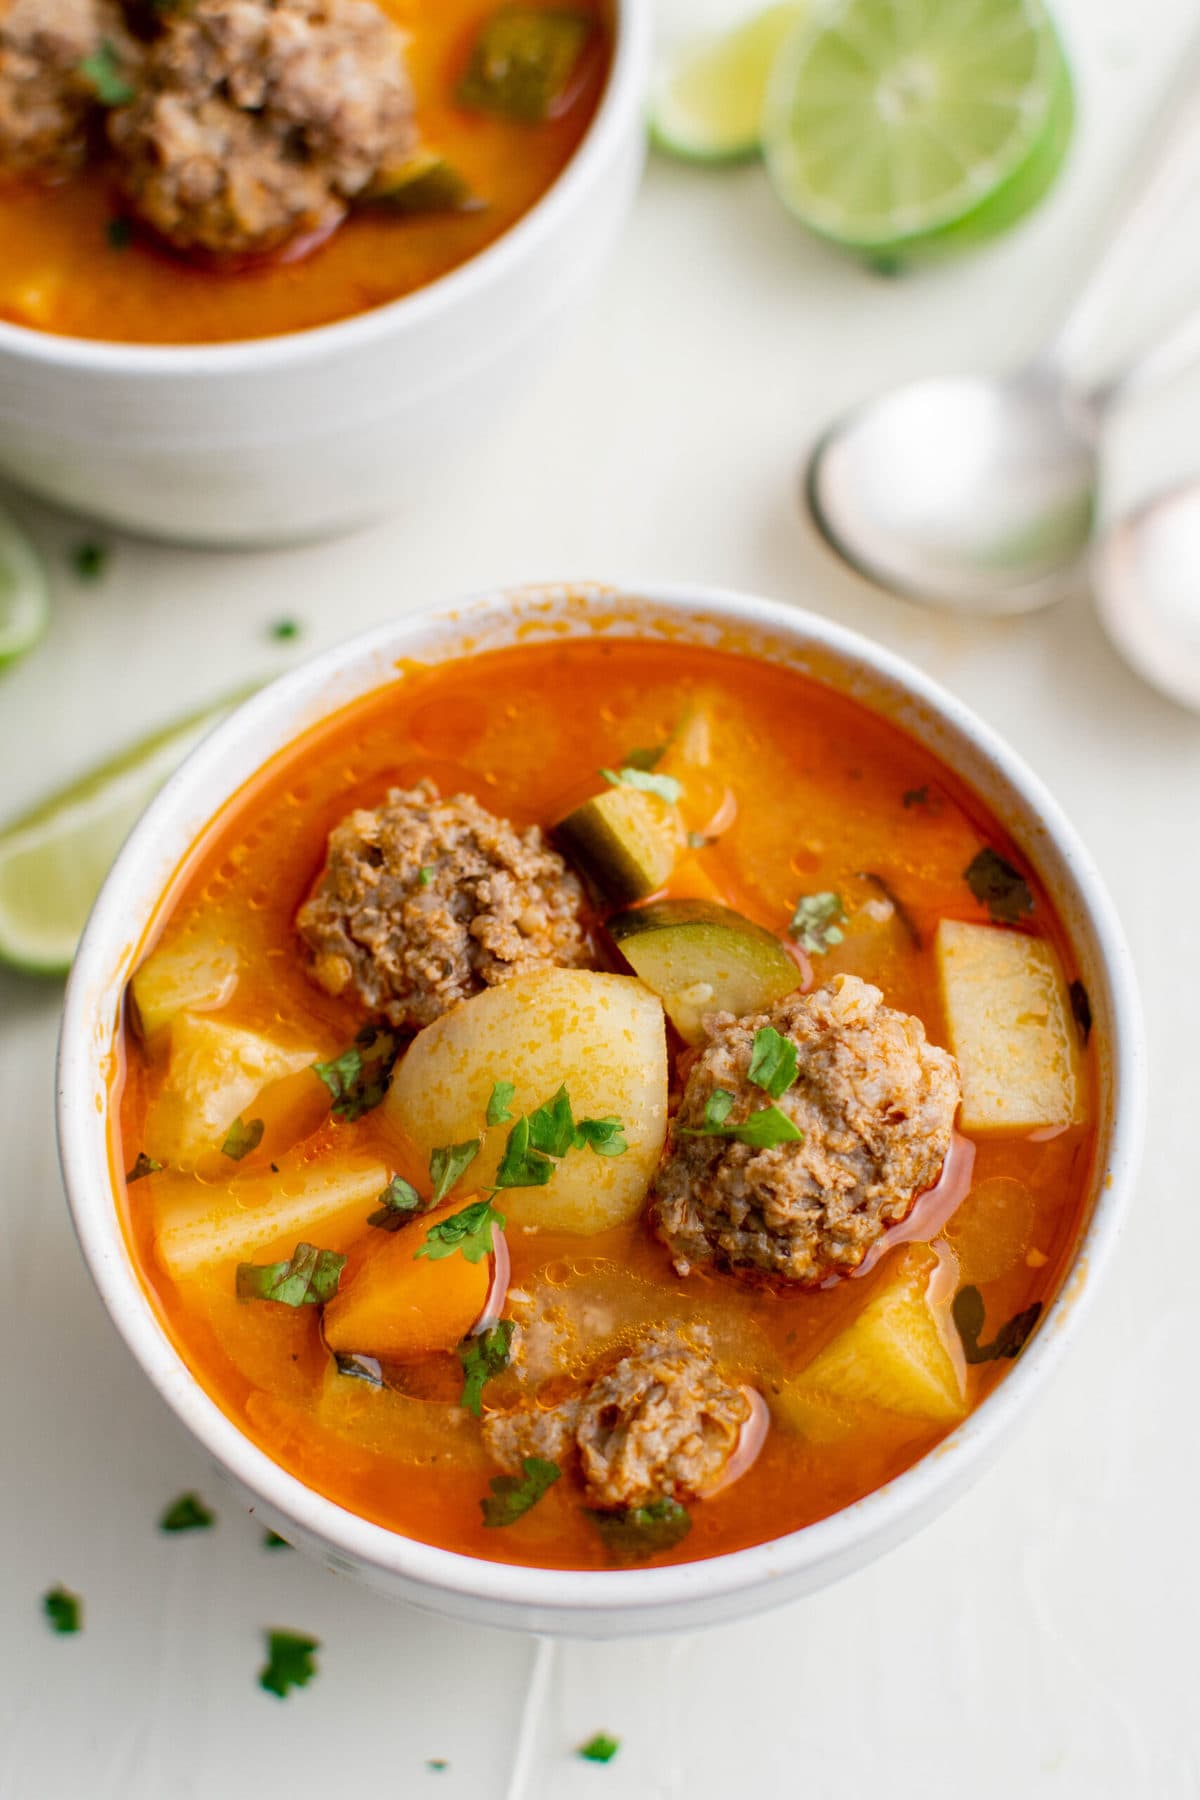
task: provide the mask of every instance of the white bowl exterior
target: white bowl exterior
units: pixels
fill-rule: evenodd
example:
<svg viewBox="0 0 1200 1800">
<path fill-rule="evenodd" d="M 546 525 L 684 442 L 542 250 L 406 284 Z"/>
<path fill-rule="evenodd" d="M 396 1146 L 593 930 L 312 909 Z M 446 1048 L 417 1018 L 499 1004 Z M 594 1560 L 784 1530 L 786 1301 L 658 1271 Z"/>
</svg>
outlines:
<svg viewBox="0 0 1200 1800">
<path fill-rule="evenodd" d="M 649 0 L 617 0 L 614 63 L 596 118 L 571 162 L 538 205 L 490 248 L 417 293 L 344 322 L 276 338 L 186 348 L 107 344 L 62 338 L 0 322 L 0 471 L 28 490 L 118 526 L 164 538 L 223 545 L 272 543 L 327 534 L 403 508 L 404 500 L 509 412 L 539 375 L 572 317 L 580 313 L 631 207 L 644 155 L 643 99 L 650 42 Z"/>
<path fill-rule="evenodd" d="M 327 1564 L 427 1608 L 484 1623 L 592 1637 L 684 1629 L 737 1617 L 817 1589 L 901 1541 L 955 1498 L 984 1467 L 1056 1363 L 1115 1242 L 1139 1161 L 1145 1109 L 1145 1054 L 1131 957 L 1099 875 L 1053 800 L 1015 755 L 957 701 L 890 653 L 817 617 L 727 592 L 650 586 L 644 589 L 529 589 L 486 596 L 444 612 L 411 616 L 316 657 L 247 702 L 194 751 L 133 831 L 94 909 L 68 986 L 59 1062 L 59 1144 L 68 1195 L 81 1246 L 105 1304 L 131 1350 L 173 1410 L 260 1514 Z M 252 1444 L 199 1386 L 156 1319 L 131 1261 L 109 1185 L 106 1135 L 107 1073 L 124 987 L 158 898 L 191 845 L 230 795 L 271 756 L 347 702 L 395 679 L 398 659 L 426 661 L 594 630 L 722 646 L 769 657 L 830 683 L 887 716 L 954 767 L 1001 819 L 1036 869 L 1072 935 L 1092 1005 L 1101 1064 L 1100 1145 L 1092 1215 L 1064 1287 L 1017 1364 L 960 1428 L 899 1478 L 828 1519 L 764 1545 L 709 1560 L 665 1568 L 601 1573 L 533 1569 L 485 1562 L 409 1540 L 352 1514 L 303 1485 Z"/>
</svg>

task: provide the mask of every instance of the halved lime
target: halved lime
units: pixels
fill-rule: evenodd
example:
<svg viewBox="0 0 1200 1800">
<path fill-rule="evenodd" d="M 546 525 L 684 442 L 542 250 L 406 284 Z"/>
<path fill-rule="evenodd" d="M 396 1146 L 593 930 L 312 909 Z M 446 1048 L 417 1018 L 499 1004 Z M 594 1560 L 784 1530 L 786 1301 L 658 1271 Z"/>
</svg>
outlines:
<svg viewBox="0 0 1200 1800">
<path fill-rule="evenodd" d="M 0 831 L 0 961 L 32 974 L 58 975 L 66 972 L 94 900 L 128 832 L 155 793 L 193 747 L 244 695 L 238 695 L 161 731 L 130 748 L 51 797 Z"/>
<path fill-rule="evenodd" d="M 49 594 L 45 568 L 31 541 L 7 513 L 0 511 L 0 669 L 22 656 L 37 643 L 45 631 L 49 616 Z"/>
<path fill-rule="evenodd" d="M 1028 212 L 1043 197 L 1063 162 L 1075 119 L 1072 84 L 1063 50 L 1041 0 L 831 0 L 815 18 L 786 39 L 772 68 L 764 109 L 763 138 L 769 174 L 785 205 L 816 233 L 875 258 L 893 258 L 994 235 Z"/>
<path fill-rule="evenodd" d="M 769 73 L 782 42 L 809 11 L 805 0 L 783 0 L 730 31 L 685 47 L 666 67 L 652 97 L 651 132 L 657 147 L 686 160 L 713 163 L 744 161 L 759 154 L 762 111 Z"/>
</svg>

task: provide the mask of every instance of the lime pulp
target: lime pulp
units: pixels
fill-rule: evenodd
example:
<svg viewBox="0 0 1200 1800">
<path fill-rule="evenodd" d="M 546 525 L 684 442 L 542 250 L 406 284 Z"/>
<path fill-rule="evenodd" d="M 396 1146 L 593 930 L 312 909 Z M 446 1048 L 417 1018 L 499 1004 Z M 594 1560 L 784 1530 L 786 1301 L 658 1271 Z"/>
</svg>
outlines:
<svg viewBox="0 0 1200 1800">
<path fill-rule="evenodd" d="M 30 650 L 44 634 L 49 619 L 49 597 L 46 573 L 41 558 L 26 535 L 7 513 L 0 511 L 0 668 L 16 660 Z"/>
<path fill-rule="evenodd" d="M 783 0 L 728 32 L 686 47 L 667 64 L 653 94 L 651 113 L 651 138 L 661 150 L 685 160 L 710 163 L 738 162 L 759 154 L 761 119 L 769 75 L 782 41 L 807 14 L 806 0 Z"/>
</svg>

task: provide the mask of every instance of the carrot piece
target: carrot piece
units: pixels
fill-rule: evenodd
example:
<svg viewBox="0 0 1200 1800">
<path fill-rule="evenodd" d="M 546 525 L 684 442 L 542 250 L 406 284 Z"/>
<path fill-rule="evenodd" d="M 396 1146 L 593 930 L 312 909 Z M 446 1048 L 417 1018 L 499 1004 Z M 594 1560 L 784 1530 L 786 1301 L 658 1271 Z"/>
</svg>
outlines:
<svg viewBox="0 0 1200 1800">
<path fill-rule="evenodd" d="M 344 1276 L 338 1295 L 324 1308 L 323 1322 L 325 1341 L 333 1352 L 401 1359 L 452 1349 L 467 1335 L 483 1313 L 491 1281 L 491 1258 L 472 1263 L 459 1253 L 436 1259 L 416 1256 L 430 1229 L 471 1203 L 472 1196 L 457 1197 L 391 1234 L 382 1230 L 355 1271 Z"/>
</svg>

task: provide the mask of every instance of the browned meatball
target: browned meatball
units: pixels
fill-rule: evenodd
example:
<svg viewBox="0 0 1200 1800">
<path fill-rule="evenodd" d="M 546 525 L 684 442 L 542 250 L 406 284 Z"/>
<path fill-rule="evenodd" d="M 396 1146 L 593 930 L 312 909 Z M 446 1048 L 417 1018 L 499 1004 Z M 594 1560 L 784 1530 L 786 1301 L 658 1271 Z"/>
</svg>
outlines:
<svg viewBox="0 0 1200 1800">
<path fill-rule="evenodd" d="M 525 1456 L 537 1455 L 562 1465 L 576 1458 L 589 1504 L 601 1510 L 637 1507 L 658 1499 L 683 1499 L 714 1486 L 738 1446 L 741 1430 L 752 1412 L 746 1393 L 724 1376 L 707 1347 L 666 1329 L 650 1335 L 580 1393 L 549 1408 L 527 1407 L 512 1413 L 489 1415 L 484 1421 L 484 1439 L 489 1452 L 506 1471 L 519 1474 Z"/>
<path fill-rule="evenodd" d="M 949 1053 L 928 1044 L 921 1021 L 886 1006 L 878 989 L 850 975 L 840 975 L 812 995 L 791 995 L 766 1012 L 742 1019 L 720 1014 L 710 1021 L 710 1041 L 691 1070 L 652 1197 L 652 1217 L 681 1274 L 703 1264 L 766 1273 L 808 1286 L 857 1267 L 887 1228 L 905 1219 L 919 1194 L 936 1182 L 948 1149 L 961 1092 L 957 1067 Z M 733 1126 L 770 1101 L 748 1078 L 755 1033 L 767 1025 L 792 1041 L 798 1052 L 798 1078 L 776 1103 L 803 1133 L 802 1139 L 760 1149 L 717 1135 L 685 1136 L 679 1128 L 701 1128 L 710 1096 L 720 1088 L 736 1097 L 726 1122 Z"/>
<path fill-rule="evenodd" d="M 382 171 L 403 162 L 417 141 L 403 35 L 369 0 L 201 0 L 169 18 L 147 52 L 142 88 L 134 102 L 110 116 L 109 135 L 119 160 L 120 179 L 134 213 L 177 248 L 230 255 L 266 252 L 331 226 Z"/>
<path fill-rule="evenodd" d="M 312 978 L 333 995 L 351 991 L 371 1011 L 401 1029 L 419 1029 L 471 994 L 544 966 L 576 966 L 585 960 L 586 946 L 579 919 L 583 891 L 536 826 L 520 831 L 464 794 L 443 800 L 428 780 L 408 790 L 392 790 L 380 809 L 354 812 L 331 833 L 326 867 L 313 898 L 300 910 L 296 924 L 309 951 Z"/>
<path fill-rule="evenodd" d="M 134 69 L 137 54 L 124 29 L 120 9 L 108 0 L 0 0 L 0 166 L 20 172 L 59 176 L 69 174 L 86 156 L 91 128 L 100 112 L 96 83 L 84 66 L 89 59 L 102 55 L 115 72 Z"/>
</svg>

